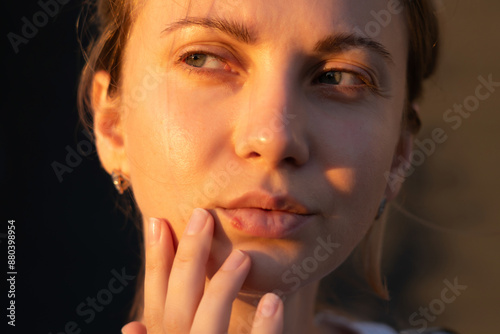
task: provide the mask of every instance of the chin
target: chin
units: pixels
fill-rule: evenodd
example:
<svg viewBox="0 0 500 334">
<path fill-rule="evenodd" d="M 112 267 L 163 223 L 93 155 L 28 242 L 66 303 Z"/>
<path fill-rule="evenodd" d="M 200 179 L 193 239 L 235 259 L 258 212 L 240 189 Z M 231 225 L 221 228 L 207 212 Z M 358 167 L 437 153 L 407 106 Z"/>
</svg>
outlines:
<svg viewBox="0 0 500 334">
<path fill-rule="evenodd" d="M 326 245 L 319 243 L 314 239 L 313 243 L 278 239 L 252 239 L 243 241 L 239 240 L 229 240 L 226 235 L 226 240 L 214 240 L 207 268 L 207 274 L 210 279 L 217 270 L 234 247 L 246 252 L 251 258 L 252 263 L 250 271 L 242 287 L 241 296 L 246 296 L 245 298 L 261 296 L 268 292 L 273 292 L 279 296 L 286 296 L 313 282 L 318 281 L 332 271 L 341 264 L 347 255 L 341 253 L 341 246 L 337 252 L 325 250 Z M 339 244 L 329 243 L 332 248 Z"/>
</svg>

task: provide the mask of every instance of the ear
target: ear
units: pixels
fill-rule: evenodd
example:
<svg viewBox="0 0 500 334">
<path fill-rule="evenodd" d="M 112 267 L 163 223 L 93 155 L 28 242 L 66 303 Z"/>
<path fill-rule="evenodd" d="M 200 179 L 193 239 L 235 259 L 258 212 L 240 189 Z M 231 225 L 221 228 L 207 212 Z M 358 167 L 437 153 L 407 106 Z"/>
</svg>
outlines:
<svg viewBox="0 0 500 334">
<path fill-rule="evenodd" d="M 123 117 L 117 97 L 113 97 L 109 96 L 110 74 L 104 71 L 99 71 L 94 76 L 91 99 L 94 115 L 93 121 L 94 125 L 95 141 L 98 154 L 102 165 L 109 174 L 114 170 L 119 170 L 126 175 L 129 175 L 129 168 L 125 153 L 123 123 Z"/>
<path fill-rule="evenodd" d="M 386 175 L 387 185 L 385 193 L 385 198 L 389 201 L 393 200 L 399 193 L 403 183 L 411 171 L 412 171 L 411 160 L 413 149 L 414 135 L 410 127 L 403 123 L 399 140 L 395 150 L 390 172 Z M 418 116 L 419 107 L 416 103 L 412 103 L 410 107 L 414 110 Z"/>
</svg>

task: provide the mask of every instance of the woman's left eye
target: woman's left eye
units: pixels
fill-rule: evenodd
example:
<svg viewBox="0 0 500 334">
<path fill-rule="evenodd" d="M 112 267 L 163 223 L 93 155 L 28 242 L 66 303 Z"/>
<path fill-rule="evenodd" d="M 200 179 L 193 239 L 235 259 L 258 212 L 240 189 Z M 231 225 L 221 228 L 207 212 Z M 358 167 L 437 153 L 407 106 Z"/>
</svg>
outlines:
<svg viewBox="0 0 500 334">
<path fill-rule="evenodd" d="M 184 57 L 183 61 L 188 65 L 193 67 L 200 68 L 223 69 L 227 69 L 228 65 L 218 57 L 209 54 L 199 53 L 195 53 Z"/>
<path fill-rule="evenodd" d="M 365 81 L 360 78 L 359 75 L 350 72 L 337 70 L 332 70 L 322 73 L 317 79 L 318 83 L 332 85 L 353 86 L 364 85 Z"/>
</svg>

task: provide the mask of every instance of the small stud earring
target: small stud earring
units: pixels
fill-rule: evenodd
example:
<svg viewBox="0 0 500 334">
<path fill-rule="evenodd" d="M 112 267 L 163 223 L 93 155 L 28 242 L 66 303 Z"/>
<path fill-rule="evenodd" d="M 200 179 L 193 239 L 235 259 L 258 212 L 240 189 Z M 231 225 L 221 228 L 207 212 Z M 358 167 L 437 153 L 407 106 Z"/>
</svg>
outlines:
<svg viewBox="0 0 500 334">
<path fill-rule="evenodd" d="M 385 209 L 386 203 L 387 203 L 387 199 L 384 197 L 381 202 L 379 206 L 377 214 L 375 218 L 375 220 L 378 220 L 382 215 Z"/>
<path fill-rule="evenodd" d="M 122 194 L 129 188 L 130 184 L 129 180 L 128 180 L 120 170 L 113 170 L 111 175 L 113 184 L 120 195 Z"/>
</svg>

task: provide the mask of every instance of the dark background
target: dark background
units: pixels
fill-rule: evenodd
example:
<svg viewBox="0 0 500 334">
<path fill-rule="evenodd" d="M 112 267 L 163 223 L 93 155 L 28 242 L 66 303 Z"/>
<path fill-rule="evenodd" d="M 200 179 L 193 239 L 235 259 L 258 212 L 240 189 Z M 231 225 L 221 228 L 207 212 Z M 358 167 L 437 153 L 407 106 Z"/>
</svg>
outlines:
<svg viewBox="0 0 500 334">
<path fill-rule="evenodd" d="M 83 133 L 83 127 L 79 125 L 76 104 L 77 81 L 83 62 L 77 37 L 76 24 L 81 8 L 81 1 L 71 1 L 58 9 L 57 15 L 49 20 L 28 43 L 19 45 L 19 52 L 15 53 L 7 37 L 8 31 L 21 35 L 23 24 L 22 17 L 31 18 L 42 9 L 35 1 L 15 2 L 2 2 L 2 12 L 6 29 L 3 35 L 2 66 L 3 87 L 0 156 L 1 160 L 2 202 L 0 233 L 7 233 L 7 220 L 14 219 L 16 227 L 17 278 L 16 283 L 16 327 L 13 333 L 70 333 L 77 330 L 65 330 L 65 325 L 73 320 L 84 333 L 118 333 L 124 323 L 134 289 L 134 282 L 130 282 L 121 292 L 112 294 L 112 300 L 90 321 L 89 305 L 82 308 L 83 315 L 77 314 L 77 307 L 82 303 L 87 304 L 87 297 L 96 298 L 101 289 L 106 289 L 113 276 L 112 270 L 134 276 L 137 270 L 138 248 L 132 222 L 126 218 L 117 207 L 117 197 L 108 176 L 100 167 L 94 146 Z M 71 171 L 62 172 L 60 181 L 52 164 L 59 163 L 68 167 L 68 151 L 76 152 L 69 160 Z M 1 238 L 2 278 L 4 282 L 7 262 L 6 238 Z M 6 324 L 7 288 L 1 288 L 2 327 Z M 109 295 L 101 292 L 101 299 Z M 116 290 L 121 286 L 115 282 Z"/>
<path fill-rule="evenodd" d="M 138 245 L 133 223 L 118 208 L 118 197 L 107 174 L 101 169 L 94 148 L 78 123 L 76 96 L 78 76 L 84 63 L 77 38 L 76 22 L 81 10 L 81 1 L 72 1 L 59 8 L 27 43 L 19 45 L 19 52 L 15 53 L 7 36 L 10 31 L 21 36 L 24 16 L 33 23 L 33 15 L 42 10 L 37 1 L 2 2 L 3 26 L 2 75 L 4 79 L 0 127 L 0 151 L 1 213 L 0 242 L 3 282 L 7 271 L 7 221 L 14 218 L 16 227 L 16 328 L 8 333 L 72 333 L 64 328 L 73 320 L 82 333 L 118 333 L 125 320 L 134 290 L 134 282 L 130 282 L 121 292 L 111 294 L 112 298 L 92 320 L 77 313 L 77 306 L 98 295 L 105 296 L 114 271 L 136 276 L 138 268 Z M 454 131 L 443 120 L 443 112 L 473 93 L 478 83 L 477 77 L 492 74 L 495 81 L 500 81 L 499 49 L 500 45 L 500 2 L 483 0 L 474 2 L 456 1 L 436 1 L 443 28 L 442 56 L 438 73 L 426 85 L 426 97 L 422 104 L 423 129 L 418 138 L 428 139 L 433 128 L 444 128 L 449 137 L 410 177 L 398 202 L 389 209 L 389 222 L 384 264 L 392 299 L 378 307 L 378 317 L 403 328 L 411 327 L 408 318 L 414 312 L 439 298 L 446 279 L 453 282 L 455 277 L 468 288 L 428 326 L 449 326 L 463 333 L 497 333 L 500 293 L 500 255 L 499 165 L 500 88 Z M 6 323 L 7 287 L 1 294 L 2 326 Z M 54 163 L 68 166 L 68 161 L 73 167 L 58 178 L 54 169 Z M 352 296 L 353 303 L 364 303 L 366 295 Z M 67 161 L 69 151 L 77 152 L 80 147 L 80 160 L 74 156 Z"/>
</svg>

